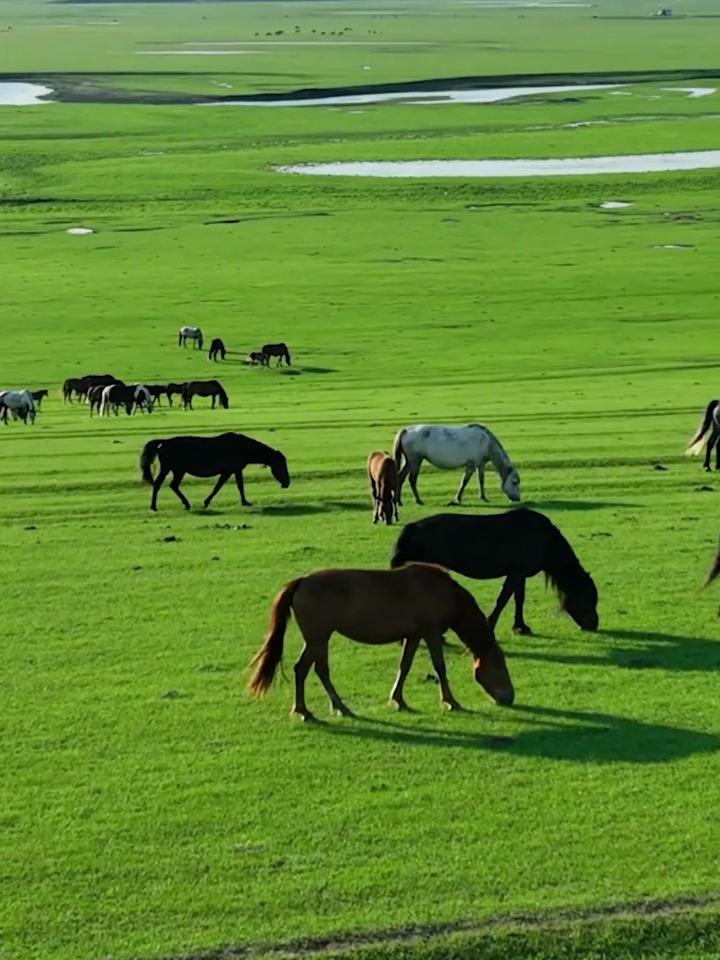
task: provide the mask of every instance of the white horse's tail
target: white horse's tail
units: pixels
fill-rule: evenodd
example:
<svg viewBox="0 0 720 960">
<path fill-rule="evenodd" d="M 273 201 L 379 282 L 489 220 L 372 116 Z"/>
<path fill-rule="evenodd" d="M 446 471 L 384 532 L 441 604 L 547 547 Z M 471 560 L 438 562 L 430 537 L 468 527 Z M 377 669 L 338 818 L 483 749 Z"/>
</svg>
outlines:
<svg viewBox="0 0 720 960">
<path fill-rule="evenodd" d="M 398 472 L 399 473 L 402 467 L 402 461 L 404 453 L 402 442 L 407 428 L 403 428 L 396 434 L 393 445 L 393 458 L 396 464 Z"/>
<path fill-rule="evenodd" d="M 704 415 L 697 432 L 689 442 L 688 446 L 685 451 L 688 456 L 700 454 L 704 449 L 708 440 L 708 433 L 712 425 L 715 408 L 720 406 L 720 400 L 712 399 L 707 405 Z"/>
</svg>

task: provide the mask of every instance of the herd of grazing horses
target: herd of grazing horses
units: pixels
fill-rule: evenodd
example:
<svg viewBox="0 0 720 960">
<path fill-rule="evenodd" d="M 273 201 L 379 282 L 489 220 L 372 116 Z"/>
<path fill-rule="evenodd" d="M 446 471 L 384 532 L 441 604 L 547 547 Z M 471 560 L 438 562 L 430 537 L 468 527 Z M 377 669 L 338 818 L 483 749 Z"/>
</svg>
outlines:
<svg viewBox="0 0 720 960">
<path fill-rule="evenodd" d="M 277 366 L 281 365 L 284 361 L 287 366 L 291 366 L 291 357 L 287 346 L 284 342 L 264 344 L 260 351 L 253 351 L 248 354 L 246 361 L 249 365 L 269 366 L 271 357 L 277 358 Z M 199 327 L 183 326 L 178 330 L 178 346 L 186 347 L 188 342 L 192 342 L 193 348 L 201 350 L 203 347 L 204 339 L 202 331 Z M 211 361 L 225 360 L 228 352 L 222 339 L 214 338 L 211 342 L 208 356 Z"/>
<path fill-rule="evenodd" d="M 287 582 L 272 602 L 266 639 L 251 662 L 250 694 L 261 698 L 270 688 L 283 658 L 284 636 L 292 612 L 305 642 L 294 668 L 295 686 L 292 715 L 304 720 L 313 719 L 305 701 L 305 681 L 313 667 L 336 715 L 352 715 L 330 681 L 328 642 L 334 632 L 364 644 L 401 643 L 402 653 L 389 701 L 399 710 L 407 709 L 403 687 L 421 641 L 426 644 L 439 685 L 441 703 L 449 710 L 461 709 L 449 687 L 443 649 L 446 632 L 453 631 L 471 654 L 474 679 L 496 704 L 512 705 L 515 694 L 504 655 L 494 633 L 500 616 L 509 601 L 514 598 L 514 633 L 532 634 L 524 614 L 526 580 L 542 572 L 557 594 L 560 607 L 582 630 L 595 631 L 599 627 L 597 587 L 560 530 L 544 514 L 522 507 L 501 514 L 478 516 L 444 513 L 407 524 L 397 538 L 387 570 L 350 569 L 320 570 Z M 502 492 L 513 504 L 521 501 L 520 476 L 498 438 L 482 423 L 459 426 L 425 424 L 403 427 L 395 436 L 391 453 L 375 449 L 366 460 L 375 523 L 399 521 L 403 484 L 408 480 L 416 504 L 422 504 L 417 481 L 423 461 L 441 469 L 462 469 L 462 479 L 450 504 L 459 505 L 472 474 L 476 473 L 480 498 L 486 502 L 485 469 L 489 463 L 498 475 Z M 192 506 L 180 488 L 185 475 L 217 479 L 203 503 L 206 509 L 229 479 L 234 478 L 243 507 L 251 505 L 245 495 L 243 471 L 250 464 L 266 465 L 283 490 L 291 484 L 285 454 L 243 434 L 227 432 L 214 437 L 180 436 L 150 440 L 141 448 L 140 467 L 143 480 L 152 487 L 150 509 L 156 511 L 159 491 L 170 475 L 170 488 L 188 511 Z M 183 408 L 192 409 L 193 396 L 210 397 L 212 406 L 230 407 L 226 391 L 217 380 L 161 384 L 127 384 L 109 374 L 67 379 L 62 388 L 63 401 L 84 400 L 92 414 L 151 412 L 164 395 L 171 407 L 173 395 L 180 397 Z M 716 469 L 720 471 L 720 399 L 708 403 L 699 427 L 686 452 L 693 455 L 705 451 L 705 469 L 710 471 L 712 449 L 716 450 Z M 31 424 L 49 391 L 0 390 L 0 417 L 7 425 L 8 417 Z M 469 592 L 451 577 L 449 571 L 480 580 L 502 578 L 503 582 L 493 611 L 487 618 Z M 266 367 L 273 356 L 291 365 L 286 344 L 267 344 L 247 360 Z M 200 328 L 182 327 L 177 343 L 202 349 L 203 336 Z M 227 352 L 221 339 L 211 341 L 210 360 L 224 359 Z M 705 585 L 720 577 L 720 548 Z"/>
</svg>

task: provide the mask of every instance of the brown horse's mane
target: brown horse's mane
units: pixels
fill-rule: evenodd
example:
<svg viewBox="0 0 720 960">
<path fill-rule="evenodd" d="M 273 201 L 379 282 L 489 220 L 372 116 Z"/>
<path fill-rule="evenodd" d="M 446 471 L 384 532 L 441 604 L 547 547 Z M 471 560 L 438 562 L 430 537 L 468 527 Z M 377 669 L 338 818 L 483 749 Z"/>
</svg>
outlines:
<svg viewBox="0 0 720 960">
<path fill-rule="evenodd" d="M 485 615 L 477 604 L 473 596 L 463 587 L 455 583 L 457 588 L 458 606 L 458 613 L 457 618 L 452 625 L 453 630 L 476 659 L 481 659 L 487 655 L 488 651 L 497 641 Z"/>
</svg>

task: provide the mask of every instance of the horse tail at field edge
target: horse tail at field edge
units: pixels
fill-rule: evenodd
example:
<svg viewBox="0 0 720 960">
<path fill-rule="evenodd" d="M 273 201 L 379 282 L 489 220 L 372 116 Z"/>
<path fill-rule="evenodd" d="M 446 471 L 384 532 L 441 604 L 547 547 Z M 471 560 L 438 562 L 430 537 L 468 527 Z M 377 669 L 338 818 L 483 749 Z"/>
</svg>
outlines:
<svg viewBox="0 0 720 960">
<path fill-rule="evenodd" d="M 393 458 L 396 464 L 398 472 L 399 473 L 402 467 L 402 461 L 404 453 L 402 442 L 407 428 L 403 428 L 396 434 L 393 445 Z"/>
<path fill-rule="evenodd" d="M 713 411 L 720 403 L 719 399 L 713 399 L 707 405 L 703 419 L 697 432 L 688 445 L 686 449 L 686 455 L 695 455 L 700 453 L 704 448 L 706 440 L 706 434 L 712 423 Z"/>
<path fill-rule="evenodd" d="M 152 466 L 157 456 L 159 448 L 164 441 L 161 439 L 154 439 L 147 442 L 142 450 L 140 458 L 140 468 L 144 482 L 151 486 L 154 482 L 152 470 Z"/>
<path fill-rule="evenodd" d="M 706 587 L 710 585 L 720 574 L 720 540 L 719 542 L 717 555 L 704 585 Z"/>
<path fill-rule="evenodd" d="M 282 660 L 286 628 L 290 617 L 295 593 L 302 581 L 302 577 L 287 583 L 278 593 L 272 603 L 267 635 L 263 645 L 253 658 L 249 666 L 254 670 L 248 685 L 248 693 L 257 698 L 263 697 L 271 687 L 276 671 Z"/>
</svg>

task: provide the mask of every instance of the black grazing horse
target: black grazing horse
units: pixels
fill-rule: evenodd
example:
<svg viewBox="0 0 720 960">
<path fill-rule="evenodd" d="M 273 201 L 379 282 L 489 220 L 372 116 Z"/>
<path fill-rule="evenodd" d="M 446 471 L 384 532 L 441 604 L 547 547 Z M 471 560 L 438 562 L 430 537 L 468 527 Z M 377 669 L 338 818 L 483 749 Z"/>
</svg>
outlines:
<svg viewBox="0 0 720 960">
<path fill-rule="evenodd" d="M 209 352 L 209 360 L 217 361 L 219 355 L 222 360 L 225 360 L 226 352 L 226 348 L 221 338 L 216 338 L 212 340 Z"/>
<path fill-rule="evenodd" d="M 515 594 L 514 632 L 525 634 L 532 632 L 524 620 L 523 611 L 526 579 L 543 571 L 558 595 L 561 607 L 582 629 L 594 631 L 598 628 L 597 589 L 589 573 L 584 570 L 567 540 L 547 517 L 537 512 L 524 508 L 496 515 L 480 516 L 440 514 L 406 525 L 396 542 L 391 560 L 392 568 L 414 560 L 435 563 L 466 576 L 477 579 L 506 578 L 489 622 L 494 629 L 503 608 Z"/>
<path fill-rule="evenodd" d="M 268 363 L 270 357 L 278 357 L 278 366 L 282 364 L 283 358 L 287 366 L 291 366 L 291 360 L 289 350 L 284 342 L 272 344 L 265 344 L 262 348 L 262 352 L 268 359 Z"/>
<path fill-rule="evenodd" d="M 720 400 L 714 399 L 708 403 L 702 420 L 697 432 L 688 445 L 686 454 L 698 454 L 705 448 L 704 470 L 710 471 L 711 455 L 714 446 L 716 450 L 716 470 L 720 470 Z"/>
<path fill-rule="evenodd" d="M 179 488 L 186 473 L 200 477 L 219 476 L 216 483 L 203 505 L 207 507 L 228 479 L 234 474 L 242 505 L 251 506 L 245 497 L 242 470 L 251 463 L 269 466 L 274 477 L 284 490 L 291 484 L 285 456 L 279 451 L 244 435 L 228 432 L 215 437 L 180 436 L 166 439 L 154 439 L 145 444 L 140 456 L 140 467 L 144 481 L 153 487 L 150 510 L 156 511 L 158 492 L 168 474 L 173 472 L 173 479 L 170 486 L 183 504 L 186 510 L 190 510 L 190 504 Z M 157 456 L 161 467 L 157 477 L 153 478 L 152 465 Z"/>
</svg>

